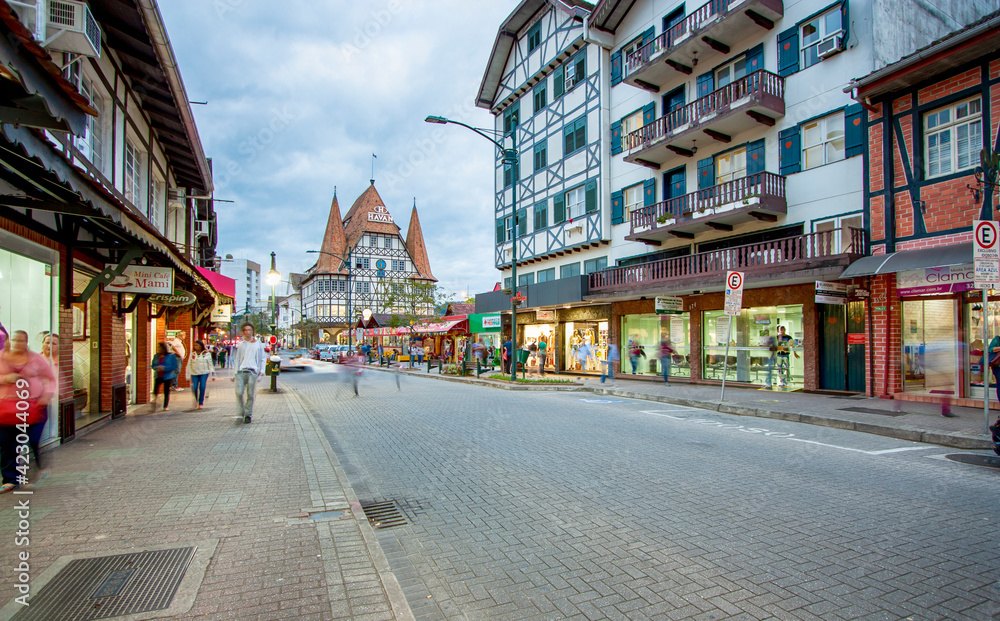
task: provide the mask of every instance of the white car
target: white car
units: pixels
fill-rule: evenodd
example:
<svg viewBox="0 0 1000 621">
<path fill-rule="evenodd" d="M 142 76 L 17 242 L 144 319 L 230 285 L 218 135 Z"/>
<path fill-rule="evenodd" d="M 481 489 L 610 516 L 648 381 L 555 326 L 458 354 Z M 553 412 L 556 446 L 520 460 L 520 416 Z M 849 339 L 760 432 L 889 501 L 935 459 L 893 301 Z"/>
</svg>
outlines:
<svg viewBox="0 0 1000 621">
<path fill-rule="evenodd" d="M 336 360 L 334 351 L 337 346 L 333 345 L 318 345 L 317 349 L 319 353 L 319 360 L 326 361 L 335 362 Z"/>
</svg>

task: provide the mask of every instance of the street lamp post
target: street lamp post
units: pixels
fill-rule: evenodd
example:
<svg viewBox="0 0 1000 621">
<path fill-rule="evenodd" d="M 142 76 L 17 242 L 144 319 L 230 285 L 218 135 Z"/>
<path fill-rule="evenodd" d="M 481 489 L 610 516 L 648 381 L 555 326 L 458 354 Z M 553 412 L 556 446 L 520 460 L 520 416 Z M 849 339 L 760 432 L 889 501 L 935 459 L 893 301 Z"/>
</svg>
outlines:
<svg viewBox="0 0 1000 621">
<path fill-rule="evenodd" d="M 352 350 L 352 337 L 353 327 L 351 323 L 353 319 L 352 298 L 352 273 L 351 250 L 349 247 L 346 257 L 335 253 L 321 250 L 306 250 L 307 253 L 316 253 L 329 255 L 347 263 L 347 298 L 346 319 L 345 323 L 348 331 L 348 351 Z"/>
<path fill-rule="evenodd" d="M 504 137 L 509 135 L 511 139 L 511 149 L 505 149 L 503 145 L 489 136 L 482 130 L 458 121 L 451 120 L 440 116 L 427 116 L 425 122 L 436 124 L 455 124 L 466 128 L 485 138 L 495 145 L 502 158 L 503 163 L 510 166 L 512 180 L 511 189 L 512 194 L 511 205 L 512 210 L 511 227 L 512 252 L 511 301 L 512 316 L 511 321 L 511 381 L 516 383 L 517 360 L 515 356 L 517 352 L 516 339 L 518 298 L 517 291 L 517 245 L 518 219 L 516 204 L 516 191 L 519 163 L 519 157 L 516 141 L 516 124 L 511 129 Z"/>
<path fill-rule="evenodd" d="M 266 276 L 266 282 L 271 286 L 271 297 L 270 301 L 271 309 L 271 322 L 270 327 L 271 331 L 271 335 L 276 337 L 276 329 L 277 325 L 275 295 L 275 286 L 280 282 L 281 276 L 276 267 L 276 256 L 273 251 L 271 254 L 271 267 Z M 272 366 L 270 392 L 274 393 L 277 392 L 276 379 L 277 375 Z M 273 349 L 277 349 L 277 342 L 275 342 Z M 276 355 L 276 351 L 272 350 L 272 355 Z"/>
</svg>

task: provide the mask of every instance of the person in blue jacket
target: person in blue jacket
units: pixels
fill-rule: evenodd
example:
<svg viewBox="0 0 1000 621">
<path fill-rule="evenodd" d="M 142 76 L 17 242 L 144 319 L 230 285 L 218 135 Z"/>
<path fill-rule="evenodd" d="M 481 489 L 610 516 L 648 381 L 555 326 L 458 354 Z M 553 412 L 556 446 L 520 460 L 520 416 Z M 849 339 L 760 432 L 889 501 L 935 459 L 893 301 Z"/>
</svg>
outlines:
<svg viewBox="0 0 1000 621">
<path fill-rule="evenodd" d="M 151 405 L 154 412 L 156 409 L 156 398 L 158 395 L 160 387 L 163 386 L 164 396 L 163 410 L 167 411 L 169 406 L 170 388 L 173 380 L 177 377 L 178 369 L 178 361 L 176 356 L 165 343 L 157 343 L 157 353 L 152 360 L 151 367 L 155 373 L 154 377 L 153 398 Z"/>
</svg>

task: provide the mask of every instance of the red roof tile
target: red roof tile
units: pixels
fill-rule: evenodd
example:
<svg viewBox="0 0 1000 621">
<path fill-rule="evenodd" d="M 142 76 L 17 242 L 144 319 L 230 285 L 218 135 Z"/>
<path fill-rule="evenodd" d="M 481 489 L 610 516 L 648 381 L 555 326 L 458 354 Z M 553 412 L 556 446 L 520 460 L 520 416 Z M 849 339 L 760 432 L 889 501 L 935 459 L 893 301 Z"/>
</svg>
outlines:
<svg viewBox="0 0 1000 621">
<path fill-rule="evenodd" d="M 436 282 L 438 280 L 432 275 L 427 254 L 426 247 L 422 234 L 416 207 L 415 204 L 411 213 L 406 240 L 406 247 L 413 261 L 415 270 L 419 273 L 420 278 Z"/>
</svg>

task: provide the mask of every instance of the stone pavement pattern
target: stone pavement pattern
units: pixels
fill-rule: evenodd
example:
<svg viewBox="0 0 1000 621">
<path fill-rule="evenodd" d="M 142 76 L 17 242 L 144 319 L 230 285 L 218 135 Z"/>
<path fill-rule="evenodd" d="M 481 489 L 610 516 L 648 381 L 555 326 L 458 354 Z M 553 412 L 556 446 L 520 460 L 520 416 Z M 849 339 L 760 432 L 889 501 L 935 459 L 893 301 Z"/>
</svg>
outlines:
<svg viewBox="0 0 1000 621">
<path fill-rule="evenodd" d="M 411 524 L 378 532 L 379 541 L 417 619 L 994 619 L 1000 613 L 996 545 L 996 471 L 927 458 L 924 454 L 947 451 L 894 439 L 778 420 L 761 420 L 626 400 L 613 404 L 587 393 L 512 392 L 411 377 L 397 393 L 390 376 L 372 373 L 363 381 L 360 398 L 346 397 L 341 387 L 305 374 L 287 380 L 313 406 L 359 499 L 395 499 L 411 519 Z M 821 444 L 858 446 L 847 451 L 831 450 Z M 647 413 L 647 409 L 671 413 L 678 421 Z"/>
<path fill-rule="evenodd" d="M 173 393 L 170 412 L 149 414 L 147 405 L 131 409 L 127 417 L 86 434 L 46 454 L 53 474 L 33 488 L 30 551 L 33 578 L 62 555 L 119 553 L 167 544 L 217 540 L 218 544 L 190 611 L 173 619 L 301 619 L 306 620 L 355 619 L 376 621 L 407 617 L 405 609 L 395 617 L 377 567 L 379 551 L 371 555 L 362 529 L 369 527 L 351 502 L 352 494 L 341 485 L 334 456 L 292 394 L 266 394 L 266 382 L 259 383 L 253 423 L 245 426 L 236 417 L 231 372 L 218 372 L 219 378 L 209 384 L 209 397 L 203 411 L 184 411 L 191 403 L 190 393 Z M 0 570 L 4 604 L 14 597 L 14 565 L 15 495 L 0 496 L 0 535 L 8 540 Z M 309 513 L 330 510 L 339 517 L 325 520 L 309 519 Z"/>
</svg>

